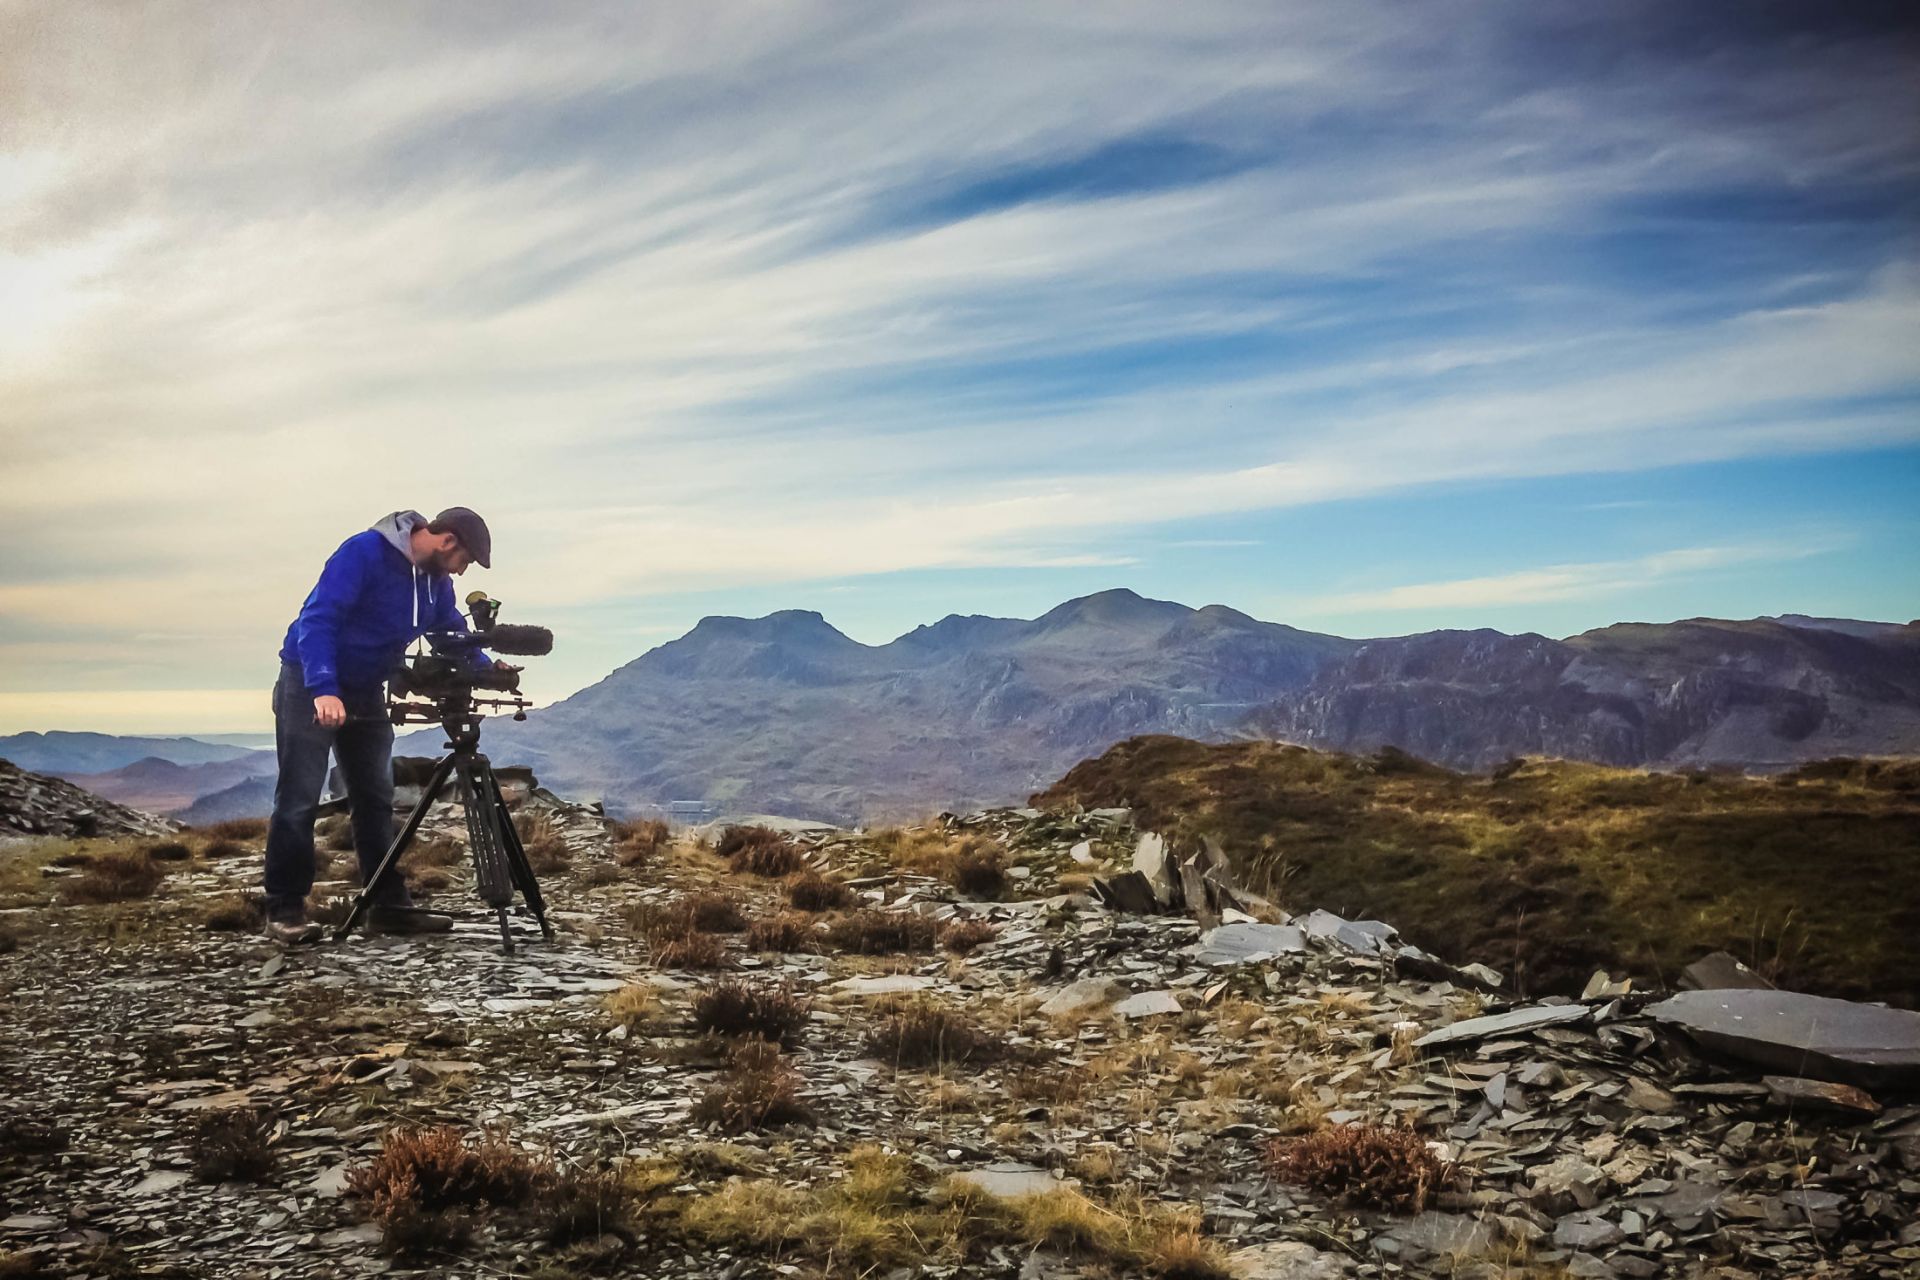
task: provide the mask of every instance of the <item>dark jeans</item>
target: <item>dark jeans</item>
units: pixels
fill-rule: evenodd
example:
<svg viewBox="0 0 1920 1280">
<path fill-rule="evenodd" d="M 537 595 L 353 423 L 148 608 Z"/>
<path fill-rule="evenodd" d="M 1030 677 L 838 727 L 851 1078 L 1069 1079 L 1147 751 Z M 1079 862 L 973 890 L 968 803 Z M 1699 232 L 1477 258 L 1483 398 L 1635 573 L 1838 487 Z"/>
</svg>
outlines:
<svg viewBox="0 0 1920 1280">
<path fill-rule="evenodd" d="M 303 908 L 315 877 L 314 818 L 328 773 L 329 749 L 337 759 L 347 792 L 355 850 L 365 883 L 378 867 L 394 837 L 392 753 L 394 734 L 380 689 L 342 691 L 349 721 L 337 729 L 322 728 L 315 719 L 314 696 L 304 685 L 300 667 L 284 662 L 273 692 L 278 772 L 265 852 L 265 897 L 269 914 L 288 914 Z M 379 897 L 382 904 L 404 905 L 408 900 L 404 879 L 397 873 L 390 876 Z"/>
</svg>

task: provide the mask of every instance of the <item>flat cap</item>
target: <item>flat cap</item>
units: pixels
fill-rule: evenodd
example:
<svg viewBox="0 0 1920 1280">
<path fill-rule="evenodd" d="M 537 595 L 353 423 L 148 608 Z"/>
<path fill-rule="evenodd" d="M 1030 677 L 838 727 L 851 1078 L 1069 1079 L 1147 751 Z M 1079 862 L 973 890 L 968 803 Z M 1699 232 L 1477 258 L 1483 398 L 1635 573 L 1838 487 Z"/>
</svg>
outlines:
<svg viewBox="0 0 1920 1280">
<path fill-rule="evenodd" d="M 476 512 L 464 507 L 452 507 L 440 512 L 431 523 L 440 531 L 452 532 L 477 563 L 484 568 L 490 568 L 490 534 L 486 523 Z"/>
</svg>

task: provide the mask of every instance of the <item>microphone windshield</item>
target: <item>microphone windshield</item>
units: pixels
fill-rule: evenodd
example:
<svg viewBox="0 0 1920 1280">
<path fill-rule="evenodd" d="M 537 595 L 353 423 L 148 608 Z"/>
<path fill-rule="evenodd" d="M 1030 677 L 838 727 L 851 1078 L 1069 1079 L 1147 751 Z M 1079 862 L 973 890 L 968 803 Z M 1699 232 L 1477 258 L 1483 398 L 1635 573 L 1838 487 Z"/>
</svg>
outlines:
<svg viewBox="0 0 1920 1280">
<path fill-rule="evenodd" d="M 519 624 L 496 624 L 491 628 L 476 634 L 481 647 L 500 654 L 516 656 L 544 656 L 551 652 L 554 634 L 547 627 Z"/>
</svg>

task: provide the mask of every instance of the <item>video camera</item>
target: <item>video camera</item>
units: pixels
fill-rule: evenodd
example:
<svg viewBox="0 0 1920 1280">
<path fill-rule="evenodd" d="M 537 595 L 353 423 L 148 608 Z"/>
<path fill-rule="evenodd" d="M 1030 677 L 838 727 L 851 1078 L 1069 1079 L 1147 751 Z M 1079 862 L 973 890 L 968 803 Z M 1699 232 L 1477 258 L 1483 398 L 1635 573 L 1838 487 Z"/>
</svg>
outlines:
<svg viewBox="0 0 1920 1280">
<path fill-rule="evenodd" d="M 519 695 L 520 668 L 504 664 L 474 665 L 473 656 L 479 650 L 514 656 L 543 656 L 551 652 L 553 636 L 549 628 L 496 622 L 501 603 L 489 598 L 484 591 L 474 591 L 465 598 L 473 631 L 444 630 L 424 633 L 427 651 L 405 656 L 389 677 L 388 710 L 392 724 L 480 719 L 480 708 L 513 709 L 515 720 L 523 720 L 531 703 Z M 505 694 L 502 698 L 476 698 L 475 690 Z"/>
</svg>

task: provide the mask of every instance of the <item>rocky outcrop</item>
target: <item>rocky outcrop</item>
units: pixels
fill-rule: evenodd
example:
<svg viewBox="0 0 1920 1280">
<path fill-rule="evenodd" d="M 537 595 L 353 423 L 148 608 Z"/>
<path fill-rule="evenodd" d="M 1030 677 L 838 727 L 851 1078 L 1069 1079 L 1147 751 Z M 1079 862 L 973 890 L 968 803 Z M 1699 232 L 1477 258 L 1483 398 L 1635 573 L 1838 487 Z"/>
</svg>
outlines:
<svg viewBox="0 0 1920 1280">
<path fill-rule="evenodd" d="M 110 802 L 64 780 L 26 771 L 5 760 L 0 760 L 0 836 L 40 836 L 85 837 L 128 835 L 159 835 L 179 829 L 179 822 Z"/>
<path fill-rule="evenodd" d="M 1445 631 L 1370 641 L 1251 718 L 1254 727 L 1284 740 L 1357 752 L 1391 746 L 1454 768 L 1487 769 L 1516 756 L 1545 755 L 1627 766 L 1726 765 L 1771 770 L 1837 755 L 1909 754 L 1920 748 L 1920 627 L 1879 624 L 1695 619 L 1671 624 L 1621 624 L 1557 641 L 1538 635 L 1509 636 L 1493 631 Z"/>
</svg>

